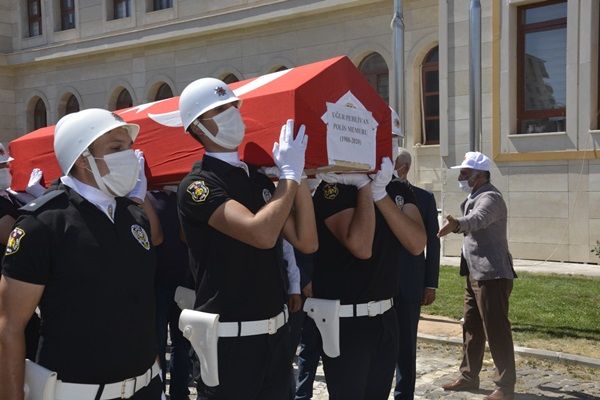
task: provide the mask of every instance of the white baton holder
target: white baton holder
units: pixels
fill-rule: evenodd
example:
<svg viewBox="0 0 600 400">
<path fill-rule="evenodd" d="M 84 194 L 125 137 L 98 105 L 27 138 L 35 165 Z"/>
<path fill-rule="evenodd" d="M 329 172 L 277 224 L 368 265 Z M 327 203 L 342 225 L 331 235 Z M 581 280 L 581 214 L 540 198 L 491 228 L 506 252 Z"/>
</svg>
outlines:
<svg viewBox="0 0 600 400">
<path fill-rule="evenodd" d="M 177 286 L 174 296 L 174 300 L 178 306 L 181 310 L 188 309 L 194 309 L 195 300 L 196 298 L 196 294 L 194 290 L 181 286 Z"/>
<path fill-rule="evenodd" d="M 304 305 L 303 309 L 314 321 L 321 335 L 324 353 L 331 358 L 335 358 L 340 356 L 340 345 L 339 334 L 340 330 L 339 323 L 340 300 L 334 300 L 311 298 L 307 298 Z"/>
<path fill-rule="evenodd" d="M 179 329 L 183 332 L 183 336 L 189 340 L 200 361 L 200 370 L 203 383 L 207 386 L 214 387 L 219 385 L 218 366 L 218 349 L 219 327 L 219 314 L 213 314 L 187 309 L 183 309 L 179 319 Z"/>
<path fill-rule="evenodd" d="M 55 400 L 55 391 L 57 380 L 57 373 L 49 370 L 26 358 L 25 363 L 24 388 L 24 396 L 25 400 Z"/>
</svg>

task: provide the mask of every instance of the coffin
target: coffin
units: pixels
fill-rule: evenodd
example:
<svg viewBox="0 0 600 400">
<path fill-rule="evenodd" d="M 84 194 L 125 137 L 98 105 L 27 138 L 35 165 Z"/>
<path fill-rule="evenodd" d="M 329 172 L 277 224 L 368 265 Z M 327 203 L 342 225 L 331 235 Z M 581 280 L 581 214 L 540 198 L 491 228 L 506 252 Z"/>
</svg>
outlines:
<svg viewBox="0 0 600 400">
<path fill-rule="evenodd" d="M 271 153 L 274 142 L 278 140 L 281 127 L 289 118 L 306 125 L 306 132 L 309 137 L 305 167 L 309 173 L 324 170 L 372 170 L 377 168 L 382 157 L 391 156 L 391 124 L 390 109 L 347 57 L 342 56 L 230 84 L 236 95 L 242 99 L 241 111 L 246 127 L 246 136 L 239 149 L 241 158 L 249 164 L 264 166 L 273 166 Z M 203 155 L 203 148 L 182 130 L 178 109 L 178 97 L 163 100 L 116 111 L 125 121 L 140 124 L 141 131 L 133 147 L 144 151 L 147 165 L 146 172 L 150 187 L 156 188 L 179 181 Z M 10 152 L 14 160 L 11 164 L 14 190 L 23 191 L 27 184 L 31 170 L 37 167 L 43 170 L 46 184 L 60 176 L 60 169 L 53 152 L 53 126 L 34 131 L 10 142 Z"/>
</svg>

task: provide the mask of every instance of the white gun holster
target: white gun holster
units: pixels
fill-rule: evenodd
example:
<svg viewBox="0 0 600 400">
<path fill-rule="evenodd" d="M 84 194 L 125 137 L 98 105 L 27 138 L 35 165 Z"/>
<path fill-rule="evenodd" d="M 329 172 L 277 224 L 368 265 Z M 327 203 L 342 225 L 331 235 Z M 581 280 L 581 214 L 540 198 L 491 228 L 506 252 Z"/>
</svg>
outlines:
<svg viewBox="0 0 600 400">
<path fill-rule="evenodd" d="M 311 298 L 307 298 L 304 305 L 303 309 L 314 321 L 321 335 L 324 353 L 329 357 L 334 358 L 340 356 L 339 323 L 340 300 L 334 300 Z"/>
<path fill-rule="evenodd" d="M 183 332 L 183 336 L 189 340 L 193 348 L 199 357 L 201 377 L 204 384 L 210 387 L 219 386 L 218 365 L 218 348 L 219 314 L 214 314 L 185 309 L 181 313 L 179 320 L 179 329 Z"/>
<path fill-rule="evenodd" d="M 57 379 L 57 373 L 49 370 L 26 358 L 25 368 L 24 385 L 24 390 L 25 400 L 55 400 L 55 391 Z"/>
<path fill-rule="evenodd" d="M 196 298 L 196 294 L 194 290 L 181 286 L 177 286 L 174 296 L 174 300 L 181 310 L 188 309 L 194 309 L 194 306 Z"/>
</svg>

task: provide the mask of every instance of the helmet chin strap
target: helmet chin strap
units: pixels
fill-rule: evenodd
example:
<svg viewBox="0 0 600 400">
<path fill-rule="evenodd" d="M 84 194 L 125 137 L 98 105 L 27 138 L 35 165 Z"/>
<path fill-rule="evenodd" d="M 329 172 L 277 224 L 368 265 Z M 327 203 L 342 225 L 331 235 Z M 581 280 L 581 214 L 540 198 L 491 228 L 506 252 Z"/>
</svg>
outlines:
<svg viewBox="0 0 600 400">
<path fill-rule="evenodd" d="M 90 166 L 90 168 L 96 183 L 99 189 L 105 193 L 110 195 L 114 197 L 114 196 L 104 183 L 98 168 L 94 157 L 87 148 L 82 154 L 87 160 Z"/>
<path fill-rule="evenodd" d="M 213 135 L 197 118 L 192 124 L 193 125 L 198 128 L 213 142 L 222 147 L 228 148 L 222 142 L 222 141 Z"/>
</svg>

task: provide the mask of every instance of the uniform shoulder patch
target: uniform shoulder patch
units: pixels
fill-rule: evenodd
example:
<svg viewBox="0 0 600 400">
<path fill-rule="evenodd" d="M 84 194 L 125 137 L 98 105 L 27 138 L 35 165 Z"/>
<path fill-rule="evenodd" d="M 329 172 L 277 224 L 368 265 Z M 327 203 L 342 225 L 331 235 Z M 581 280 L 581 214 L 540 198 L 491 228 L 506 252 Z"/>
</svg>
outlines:
<svg viewBox="0 0 600 400">
<path fill-rule="evenodd" d="M 49 204 L 54 200 L 66 194 L 65 190 L 55 189 L 57 190 L 52 190 L 33 200 L 27 204 L 21 207 L 19 210 L 29 213 L 34 213 L 38 211 L 43 209 L 45 206 Z"/>
<path fill-rule="evenodd" d="M 328 184 L 330 183 L 323 185 L 323 192 L 324 198 L 328 200 L 332 200 L 336 198 L 337 197 L 339 193 L 339 188 L 338 190 L 337 184 Z"/>
<path fill-rule="evenodd" d="M 402 208 L 405 203 L 404 197 L 401 195 L 396 195 L 394 201 L 395 199 L 395 203 L 398 208 Z"/>
<path fill-rule="evenodd" d="M 271 192 L 266 188 L 265 187 L 262 191 L 262 196 L 265 203 L 267 203 L 271 200 L 272 196 Z"/>
<path fill-rule="evenodd" d="M 5 255 L 10 255 L 14 254 L 19 250 L 20 246 L 20 242 L 22 238 L 27 234 L 22 228 L 16 227 L 9 235 L 5 251 Z"/>
<path fill-rule="evenodd" d="M 148 236 L 145 230 L 140 226 L 136 224 L 135 224 L 131 226 L 131 232 L 134 237 L 140 244 L 140 245 L 145 248 L 143 249 L 150 250 L 150 244 Z"/>
<path fill-rule="evenodd" d="M 186 191 L 190 194 L 193 201 L 199 203 L 204 202 L 207 198 L 210 192 L 209 188 L 208 188 L 203 180 L 193 181 L 187 188 Z"/>
</svg>

